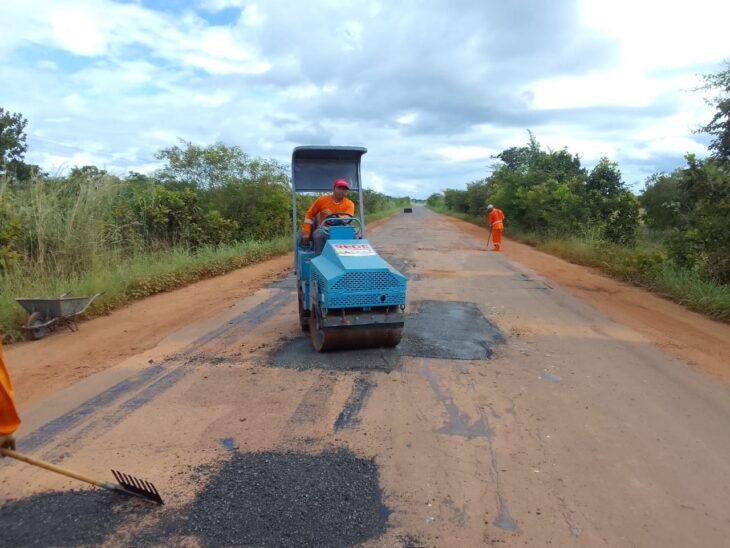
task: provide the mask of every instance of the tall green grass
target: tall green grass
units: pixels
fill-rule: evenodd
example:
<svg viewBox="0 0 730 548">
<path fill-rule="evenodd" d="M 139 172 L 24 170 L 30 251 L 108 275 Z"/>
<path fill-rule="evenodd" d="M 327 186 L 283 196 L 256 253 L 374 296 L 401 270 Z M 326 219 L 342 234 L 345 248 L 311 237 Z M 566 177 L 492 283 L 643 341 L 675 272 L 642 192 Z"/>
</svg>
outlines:
<svg viewBox="0 0 730 548">
<path fill-rule="evenodd" d="M 106 294 L 89 309 L 87 317 L 99 315 L 130 302 L 157 293 L 171 290 L 205 278 L 224 274 L 233 270 L 283 254 L 291 250 L 291 237 L 282 237 L 274 240 L 262 242 L 244 242 L 231 245 L 203 247 L 196 250 L 177 248 L 165 251 L 143 252 L 124 259 L 109 252 L 95 257 L 93 269 L 77 274 L 52 274 L 36 268 L 25 271 L 18 269 L 0 275 L 0 330 L 6 343 L 20 340 L 24 335 L 21 327 L 27 315 L 15 301 L 15 297 L 36 297 L 57 296 L 67 292 L 77 296 L 89 296 L 102 291 Z"/>
<path fill-rule="evenodd" d="M 650 235 L 641 239 L 634 248 L 605 242 L 588 228 L 578 237 L 558 238 L 521 232 L 511 227 L 507 233 L 508 237 L 574 263 L 596 268 L 613 277 L 645 288 L 677 302 L 690 309 L 724 322 L 730 322 L 730 287 L 705 279 L 697 272 L 678 267 L 668 260 L 659 242 Z M 486 226 L 486 219 L 480 219 L 442 209 L 433 209 L 438 212 L 462 219 L 480 226 Z"/>
<path fill-rule="evenodd" d="M 74 183 L 54 180 L 35 180 L 13 191 L 14 214 L 23 225 L 23 245 L 25 254 L 34 269 L 66 274 L 94 269 L 97 260 L 108 250 L 128 251 L 132 252 L 142 250 L 141 244 L 135 246 L 133 241 L 120 241 L 124 238 L 115 225 L 114 213 L 123 187 L 121 183 L 105 175 L 84 178 Z M 10 199 L 10 189 L 0 187 L 0 200 L 7 195 Z"/>
<path fill-rule="evenodd" d="M 227 245 L 201 247 L 195 250 L 182 247 L 165 250 L 128 252 L 120 249 L 105 250 L 92 243 L 80 244 L 95 251 L 85 256 L 84 266 L 66 262 L 58 252 L 47 256 L 52 263 L 25 263 L 8 270 L 0 270 L 0 333 L 6 343 L 21 340 L 25 335 L 22 327 L 27 315 L 14 299 L 21 297 L 53 297 L 68 292 L 76 296 L 89 296 L 102 291 L 106 294 L 90 308 L 86 316 L 93 317 L 105 313 L 128 303 L 160 292 L 169 291 L 199 280 L 223 274 L 292 251 L 292 238 L 287 236 L 272 240 L 244 242 Z M 399 206 L 367 215 L 367 223 L 388 217 L 402 210 Z M 93 225 L 94 217 L 78 215 L 75 222 L 85 219 L 87 226 Z M 45 212 L 50 216 L 56 214 L 39 207 L 36 211 Z M 56 219 L 58 229 L 69 229 Z M 83 212 L 85 205 L 82 201 L 79 205 L 79 212 Z M 39 218 L 38 230 L 44 226 Z M 70 241 L 67 245 L 80 245 Z M 54 249 L 66 249 L 62 246 Z"/>
</svg>

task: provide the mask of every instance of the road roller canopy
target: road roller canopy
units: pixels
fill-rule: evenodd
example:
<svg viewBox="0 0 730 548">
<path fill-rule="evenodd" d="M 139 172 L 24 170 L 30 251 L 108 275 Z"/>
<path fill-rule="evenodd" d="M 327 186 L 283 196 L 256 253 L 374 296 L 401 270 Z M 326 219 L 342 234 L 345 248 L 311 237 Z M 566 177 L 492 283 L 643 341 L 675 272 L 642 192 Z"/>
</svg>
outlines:
<svg viewBox="0 0 730 548">
<path fill-rule="evenodd" d="M 332 190 L 334 183 L 337 179 L 344 179 L 348 182 L 350 191 L 359 192 L 361 187 L 360 174 L 360 165 L 361 157 L 367 152 L 367 148 L 359 147 L 333 146 L 301 146 L 294 148 L 292 155 L 292 184 L 294 192 L 328 192 Z"/>
</svg>

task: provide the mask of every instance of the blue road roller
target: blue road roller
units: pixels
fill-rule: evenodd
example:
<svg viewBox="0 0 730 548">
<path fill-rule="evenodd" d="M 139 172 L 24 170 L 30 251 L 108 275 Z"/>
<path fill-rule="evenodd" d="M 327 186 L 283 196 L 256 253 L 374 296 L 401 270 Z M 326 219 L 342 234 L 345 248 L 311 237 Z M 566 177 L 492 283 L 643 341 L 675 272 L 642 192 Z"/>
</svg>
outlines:
<svg viewBox="0 0 730 548">
<path fill-rule="evenodd" d="M 309 331 L 314 349 L 319 352 L 344 349 L 397 346 L 401 340 L 404 324 L 406 297 L 406 278 L 379 255 L 365 237 L 365 230 L 360 163 L 366 149 L 361 147 L 319 146 L 301 146 L 294 148 L 292 156 L 292 198 L 295 270 L 297 281 L 300 323 L 302 330 Z M 348 182 L 351 193 L 357 192 L 356 209 L 358 216 L 340 215 L 316 220 L 316 225 L 329 235 L 321 254 L 317 257 L 311 245 L 303 245 L 298 237 L 297 206 L 297 193 L 330 193 L 335 179 L 344 179 Z"/>
</svg>

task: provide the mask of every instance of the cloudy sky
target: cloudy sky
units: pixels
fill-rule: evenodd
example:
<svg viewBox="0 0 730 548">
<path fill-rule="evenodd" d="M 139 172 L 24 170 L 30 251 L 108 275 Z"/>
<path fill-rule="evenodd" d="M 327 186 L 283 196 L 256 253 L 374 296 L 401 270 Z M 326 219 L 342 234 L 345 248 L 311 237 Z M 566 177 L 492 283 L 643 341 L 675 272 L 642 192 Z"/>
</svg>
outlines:
<svg viewBox="0 0 730 548">
<path fill-rule="evenodd" d="M 529 127 L 544 146 L 579 153 L 589 168 L 603 155 L 619 162 L 626 181 L 640 189 L 647 174 L 680 166 L 685 152 L 706 156 L 708 139 L 691 131 L 711 118 L 712 110 L 693 89 L 700 74 L 720 71 L 730 59 L 730 1 L 669 2 L 658 0 L 422 0 L 418 1 L 290 0 L 1 0 L 0 5 L 0 106 L 28 118 L 28 160 L 53 172 L 91 163 L 124 176 L 129 170 L 149 172 L 158 167 L 153 153 L 182 139 L 204 145 L 220 141 L 258 155 L 288 161 L 293 147 L 302 144 L 362 145 L 370 150 L 362 162 L 366 186 L 394 195 L 424 197 L 445 187 L 460 188 L 488 173 L 492 155 L 508 147 L 524 145 Z"/>
</svg>

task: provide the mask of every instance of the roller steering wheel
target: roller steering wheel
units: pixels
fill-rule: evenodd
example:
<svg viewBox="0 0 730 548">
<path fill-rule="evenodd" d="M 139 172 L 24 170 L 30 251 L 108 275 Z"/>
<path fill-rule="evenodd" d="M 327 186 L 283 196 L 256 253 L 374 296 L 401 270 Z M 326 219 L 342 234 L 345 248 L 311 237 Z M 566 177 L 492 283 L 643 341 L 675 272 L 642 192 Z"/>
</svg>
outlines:
<svg viewBox="0 0 730 548">
<path fill-rule="evenodd" d="M 329 232 L 330 226 L 335 226 L 350 225 L 354 221 L 357 226 L 354 226 L 356 238 L 360 239 L 362 236 L 362 225 L 359 218 L 346 214 L 335 214 L 327 217 L 320 222 L 320 229 L 329 236 Z M 330 221 L 340 221 L 338 222 L 334 222 L 330 225 L 325 224 Z"/>
</svg>

